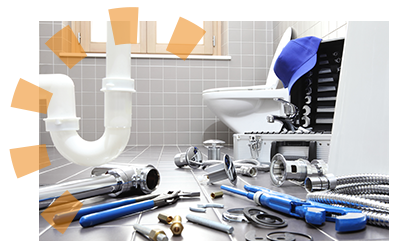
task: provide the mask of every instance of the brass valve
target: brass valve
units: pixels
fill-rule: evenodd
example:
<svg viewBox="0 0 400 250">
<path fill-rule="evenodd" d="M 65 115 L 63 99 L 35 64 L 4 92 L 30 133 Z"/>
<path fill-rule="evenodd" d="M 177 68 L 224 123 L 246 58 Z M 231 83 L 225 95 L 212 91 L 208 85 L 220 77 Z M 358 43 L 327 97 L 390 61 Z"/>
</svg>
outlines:
<svg viewBox="0 0 400 250">
<path fill-rule="evenodd" d="M 176 215 L 171 222 L 170 230 L 172 231 L 173 235 L 181 235 L 181 234 L 183 230 L 182 220 L 180 216 L 178 215 Z"/>
</svg>

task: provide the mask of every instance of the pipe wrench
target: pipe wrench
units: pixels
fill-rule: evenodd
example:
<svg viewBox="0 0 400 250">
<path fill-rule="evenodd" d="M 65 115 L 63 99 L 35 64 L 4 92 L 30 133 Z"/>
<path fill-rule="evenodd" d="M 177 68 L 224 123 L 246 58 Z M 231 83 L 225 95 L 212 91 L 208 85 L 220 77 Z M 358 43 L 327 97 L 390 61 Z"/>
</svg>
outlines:
<svg viewBox="0 0 400 250">
<path fill-rule="evenodd" d="M 359 210 L 351 208 L 337 207 L 309 200 L 305 201 L 293 196 L 281 193 L 262 187 L 246 185 L 244 187 L 246 191 L 223 185 L 221 189 L 240 195 L 244 196 L 252 200 L 258 205 L 278 211 L 294 217 L 305 219 L 306 222 L 315 225 L 321 225 L 326 221 L 335 222 L 335 229 L 339 232 L 348 232 L 357 231 L 365 228 L 367 220 L 365 215 Z"/>
</svg>

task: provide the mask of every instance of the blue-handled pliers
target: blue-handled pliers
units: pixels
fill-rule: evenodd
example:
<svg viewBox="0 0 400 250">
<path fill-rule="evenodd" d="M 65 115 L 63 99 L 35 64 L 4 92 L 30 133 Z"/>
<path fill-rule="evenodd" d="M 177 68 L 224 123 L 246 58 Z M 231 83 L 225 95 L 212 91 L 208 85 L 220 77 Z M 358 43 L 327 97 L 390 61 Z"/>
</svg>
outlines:
<svg viewBox="0 0 400 250">
<path fill-rule="evenodd" d="M 305 201 L 293 196 L 273 191 L 269 189 L 262 187 L 247 185 L 243 186 L 248 192 L 228 186 L 221 186 L 222 189 L 228 191 L 244 196 L 252 200 L 257 204 L 298 218 L 303 218 L 309 223 L 315 225 L 321 225 L 326 221 L 330 221 L 335 222 L 335 229 L 339 232 L 349 232 L 364 229 L 366 225 L 366 217 L 360 210 L 344 207 L 337 207 L 309 200 Z"/>
<path fill-rule="evenodd" d="M 170 191 L 165 194 L 151 194 L 138 197 L 125 199 L 98 205 L 82 208 L 78 211 L 73 211 L 64 213 L 56 214 L 52 220 L 57 224 L 61 224 L 70 221 L 72 216 L 74 216 L 73 221 L 78 220 L 83 227 L 87 227 L 96 225 L 102 223 L 127 215 L 142 211 L 156 207 L 160 207 L 174 203 L 182 197 L 199 197 L 201 192 L 192 192 Z"/>
</svg>

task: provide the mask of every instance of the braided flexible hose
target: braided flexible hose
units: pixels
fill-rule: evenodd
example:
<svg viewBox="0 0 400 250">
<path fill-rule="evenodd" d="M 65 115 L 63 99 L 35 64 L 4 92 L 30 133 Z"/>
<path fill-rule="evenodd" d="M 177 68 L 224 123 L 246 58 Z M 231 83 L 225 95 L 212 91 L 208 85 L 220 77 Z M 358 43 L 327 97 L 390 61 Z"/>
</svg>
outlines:
<svg viewBox="0 0 400 250">
<path fill-rule="evenodd" d="M 389 195 L 389 185 L 363 185 L 366 183 L 353 183 L 349 184 L 346 184 L 338 186 L 333 190 L 332 191 L 336 193 L 347 194 L 351 195 L 360 194 L 382 194 Z"/>
<path fill-rule="evenodd" d="M 350 175 L 336 177 L 336 179 L 326 179 L 329 181 L 334 181 L 334 188 L 327 192 L 308 193 L 306 199 L 336 206 L 342 206 L 355 208 L 361 210 L 367 217 L 368 224 L 384 227 L 389 227 L 389 176 L 380 174 L 356 174 Z"/>
<path fill-rule="evenodd" d="M 382 202 L 387 203 L 389 203 L 389 195 L 377 194 L 356 194 L 355 196 L 357 197 L 373 200 Z"/>
<path fill-rule="evenodd" d="M 376 209 L 385 211 L 389 211 L 389 204 L 377 201 L 367 199 L 349 195 L 343 194 L 339 194 L 331 192 L 318 192 L 316 193 L 308 193 L 307 196 L 307 200 L 311 200 L 323 203 L 332 204 L 340 204 L 345 206 L 349 206 L 370 207 Z"/>
<path fill-rule="evenodd" d="M 375 211 L 362 210 L 362 213 L 366 215 L 367 217 L 367 223 L 371 225 L 374 225 L 382 227 L 389 227 L 389 214 L 385 213 L 373 212 Z"/>
<path fill-rule="evenodd" d="M 389 204 L 384 203 L 377 201 L 367 199 L 348 195 L 343 194 L 339 194 L 331 192 L 320 192 L 316 193 L 307 193 L 307 200 L 315 201 L 323 203 L 332 205 L 336 205 L 356 208 L 361 210 L 363 214 L 367 215 L 367 223 L 373 225 L 384 227 L 389 227 Z"/>
<path fill-rule="evenodd" d="M 389 175 L 378 174 L 362 173 L 363 174 L 358 174 L 339 176 L 337 178 L 337 185 L 341 185 L 357 183 L 381 184 L 388 185 L 389 183 Z"/>
</svg>

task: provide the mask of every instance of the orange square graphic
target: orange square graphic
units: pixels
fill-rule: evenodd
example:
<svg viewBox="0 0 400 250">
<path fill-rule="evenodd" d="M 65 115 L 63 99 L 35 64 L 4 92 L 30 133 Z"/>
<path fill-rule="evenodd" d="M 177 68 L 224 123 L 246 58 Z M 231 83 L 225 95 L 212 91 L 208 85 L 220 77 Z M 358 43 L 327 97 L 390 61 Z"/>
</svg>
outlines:
<svg viewBox="0 0 400 250">
<path fill-rule="evenodd" d="M 58 32 L 45 43 L 70 69 L 84 58 L 87 56 L 83 48 L 79 43 L 71 28 L 70 29 L 69 25 L 62 29 Z"/>
<path fill-rule="evenodd" d="M 27 81 L 20 79 L 17 86 L 12 100 L 11 107 L 17 108 L 40 113 L 46 114 L 51 98 L 53 94 Z"/>
<path fill-rule="evenodd" d="M 181 17 L 180 17 L 174 31 L 166 50 L 176 55 L 185 61 L 197 44 L 204 35 L 206 31 L 195 24 Z"/>
<path fill-rule="evenodd" d="M 40 215 L 54 228 L 63 234 L 67 229 L 83 204 L 78 200 L 77 200 L 70 192 L 66 191 L 58 198 L 46 209 Z M 64 223 L 60 224 L 56 224 L 53 220 L 54 216 L 61 213 L 68 213 L 68 218 L 64 217 Z"/>
<path fill-rule="evenodd" d="M 24 176 L 51 165 L 47 152 L 46 145 L 35 145 L 37 146 L 24 147 L 20 148 L 10 149 L 10 154 L 12 161 L 13 165 L 17 178 Z"/>
<path fill-rule="evenodd" d="M 127 7 L 124 8 L 109 9 L 109 14 L 113 33 L 115 45 L 128 44 L 137 44 L 138 17 L 138 7 Z"/>
</svg>

